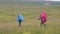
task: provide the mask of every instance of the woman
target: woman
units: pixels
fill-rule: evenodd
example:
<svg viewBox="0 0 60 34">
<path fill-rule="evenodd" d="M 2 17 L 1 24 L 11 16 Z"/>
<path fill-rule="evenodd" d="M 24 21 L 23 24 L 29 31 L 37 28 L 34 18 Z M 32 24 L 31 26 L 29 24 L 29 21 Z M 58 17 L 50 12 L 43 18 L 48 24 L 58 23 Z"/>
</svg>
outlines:
<svg viewBox="0 0 60 34">
<path fill-rule="evenodd" d="M 21 15 L 18 15 L 17 20 L 19 22 L 19 26 L 21 26 L 21 24 L 24 19 L 23 15 L 19 14 Z"/>
<path fill-rule="evenodd" d="M 41 24 L 41 28 L 43 24 L 45 26 L 47 25 L 45 24 L 47 21 L 47 15 L 45 11 L 42 11 L 41 16 L 40 14 Z"/>
</svg>

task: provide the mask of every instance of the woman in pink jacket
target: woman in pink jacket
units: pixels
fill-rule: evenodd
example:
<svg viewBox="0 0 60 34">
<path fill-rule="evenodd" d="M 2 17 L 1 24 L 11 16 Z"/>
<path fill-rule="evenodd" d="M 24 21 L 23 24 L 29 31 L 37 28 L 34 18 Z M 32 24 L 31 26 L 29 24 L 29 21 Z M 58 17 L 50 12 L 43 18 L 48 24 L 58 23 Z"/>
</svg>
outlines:
<svg viewBox="0 0 60 34">
<path fill-rule="evenodd" d="M 47 25 L 45 24 L 47 21 L 47 15 L 45 11 L 42 11 L 42 12 L 39 19 L 41 19 L 41 28 L 43 24 L 45 26 Z"/>
</svg>

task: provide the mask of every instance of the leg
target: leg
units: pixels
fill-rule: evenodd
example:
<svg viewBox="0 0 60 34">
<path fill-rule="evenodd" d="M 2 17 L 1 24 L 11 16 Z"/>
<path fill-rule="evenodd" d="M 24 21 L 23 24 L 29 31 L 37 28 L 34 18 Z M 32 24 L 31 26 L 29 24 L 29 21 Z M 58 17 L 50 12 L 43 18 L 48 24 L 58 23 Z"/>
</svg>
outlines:
<svg viewBox="0 0 60 34">
<path fill-rule="evenodd" d="M 44 26 L 47 27 L 47 25 L 43 23 Z"/>
<path fill-rule="evenodd" d="M 21 26 L 21 22 L 22 22 L 20 19 L 19 24 L 19 28 Z"/>
<path fill-rule="evenodd" d="M 41 22 L 40 24 L 42 28 L 43 23 Z"/>
<path fill-rule="evenodd" d="M 43 23 L 42 21 L 42 19 L 40 24 L 41 28 Z"/>
<path fill-rule="evenodd" d="M 40 23 L 40 24 L 42 28 L 42 23 Z"/>
<path fill-rule="evenodd" d="M 21 22 L 19 22 L 19 28 L 21 26 Z"/>
<path fill-rule="evenodd" d="M 46 22 L 45 20 L 41 20 L 41 23 L 46 27 L 45 21 Z"/>
</svg>

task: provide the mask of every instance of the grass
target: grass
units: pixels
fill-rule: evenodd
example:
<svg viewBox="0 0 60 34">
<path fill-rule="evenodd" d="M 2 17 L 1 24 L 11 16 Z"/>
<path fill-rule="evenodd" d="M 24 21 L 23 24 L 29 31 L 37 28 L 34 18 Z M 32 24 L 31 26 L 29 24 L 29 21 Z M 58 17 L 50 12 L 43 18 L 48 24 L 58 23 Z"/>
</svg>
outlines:
<svg viewBox="0 0 60 34">
<path fill-rule="evenodd" d="M 60 7 L 59 9 L 60 6 L 54 6 L 56 7 L 51 6 L 53 7 L 40 6 L 25 6 L 21 5 L 23 6 L 14 6 L 10 7 L 9 5 L 7 8 L 7 5 L 4 9 L 4 7 L 0 7 L 1 8 L 0 11 L 0 34 L 60 34 L 60 25 L 59 21 L 60 23 L 60 18 L 59 20 L 60 16 L 59 16 L 60 14 L 59 10 L 60 12 Z M 47 24 L 47 27 L 44 27 L 44 25 L 41 29 L 40 24 L 40 20 L 38 20 L 38 18 L 42 10 L 46 10 L 48 15 L 48 20 L 46 24 Z M 23 22 L 21 27 L 18 27 L 18 24 L 16 20 L 17 14 L 19 14 L 22 13 L 23 14 L 25 18 L 24 22 Z M 55 8 L 56 8 L 56 9 L 55 10 Z"/>
</svg>

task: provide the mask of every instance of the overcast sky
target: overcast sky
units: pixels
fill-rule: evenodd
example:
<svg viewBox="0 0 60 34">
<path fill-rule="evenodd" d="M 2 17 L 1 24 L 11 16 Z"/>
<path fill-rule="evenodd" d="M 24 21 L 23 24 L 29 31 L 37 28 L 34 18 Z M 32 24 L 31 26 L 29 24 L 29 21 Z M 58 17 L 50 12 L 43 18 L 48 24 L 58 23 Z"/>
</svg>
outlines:
<svg viewBox="0 0 60 34">
<path fill-rule="evenodd" d="M 46 0 L 49 1 L 60 1 L 60 0 Z M 41 1 L 39 0 L 28 0 L 31 1 Z"/>
<path fill-rule="evenodd" d="M 46 1 L 44 0 L 0 0 L 1 1 Z M 45 0 L 48 1 L 60 1 L 60 0 Z"/>
<path fill-rule="evenodd" d="M 60 0 L 52 0 L 55 1 L 60 1 Z"/>
<path fill-rule="evenodd" d="M 60 1 L 60 0 L 45 0 L 48 1 Z M 30 1 L 42 1 L 40 0 L 27 0 Z"/>
</svg>

